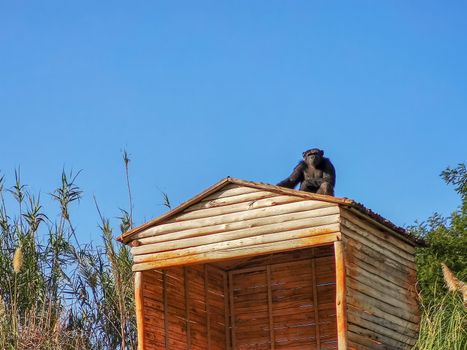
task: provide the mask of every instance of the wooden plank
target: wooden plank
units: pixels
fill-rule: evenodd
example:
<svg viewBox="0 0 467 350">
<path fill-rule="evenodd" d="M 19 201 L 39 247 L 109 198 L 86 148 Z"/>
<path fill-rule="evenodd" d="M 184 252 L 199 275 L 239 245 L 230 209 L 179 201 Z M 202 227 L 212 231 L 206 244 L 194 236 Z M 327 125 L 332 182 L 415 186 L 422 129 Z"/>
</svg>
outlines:
<svg viewBox="0 0 467 350">
<path fill-rule="evenodd" d="M 135 239 L 180 231 L 186 229 L 191 229 L 220 224 L 223 224 L 262 217 L 266 217 L 289 213 L 318 209 L 328 206 L 333 206 L 337 208 L 337 206 L 311 200 L 283 204 L 270 207 L 258 208 L 249 209 L 247 205 L 244 211 L 234 213 L 184 221 L 161 224 L 157 226 L 149 228 L 141 232 L 134 236 Z"/>
<path fill-rule="evenodd" d="M 169 327 L 168 312 L 168 308 L 167 277 L 167 271 L 165 270 L 164 269 L 162 277 L 163 289 L 163 295 L 164 315 L 164 325 L 165 345 L 165 349 L 168 350 L 170 349 L 169 344 Z"/>
<path fill-rule="evenodd" d="M 391 282 L 372 272 L 368 272 L 365 268 L 361 268 L 353 263 L 347 263 L 347 277 L 374 289 L 376 291 L 380 292 L 381 296 L 386 296 L 399 300 L 405 300 L 409 307 L 413 306 L 418 308 L 418 306 L 415 289 L 415 285 L 413 286 L 413 290 L 402 287 Z M 380 272 L 384 270 L 380 270 Z"/>
<path fill-rule="evenodd" d="M 143 302 L 144 298 L 142 285 L 143 285 L 143 272 L 135 272 L 134 278 L 135 292 L 135 300 L 136 316 L 137 330 L 138 350 L 145 350 L 145 336 L 144 329 L 145 331 L 144 316 L 144 304 Z"/>
<path fill-rule="evenodd" d="M 180 212 L 210 195 L 220 190 L 224 187 L 229 185 L 231 182 L 229 178 L 225 178 L 207 189 L 201 193 L 166 213 L 158 217 L 128 231 L 117 238 L 120 242 L 127 243 L 135 237 L 139 233 L 150 228 L 155 225 L 159 224 L 165 220 Z"/>
<path fill-rule="evenodd" d="M 414 304 L 408 302 L 406 298 L 401 295 L 397 298 L 391 296 L 387 293 L 377 290 L 371 282 L 360 277 L 358 280 L 348 277 L 347 283 L 352 289 L 357 290 L 367 295 L 380 300 L 395 307 L 409 310 L 415 313 L 418 311 L 418 306 Z"/>
<path fill-rule="evenodd" d="M 258 255 L 283 251 L 287 251 L 314 246 L 326 245 L 340 239 L 339 232 L 330 232 L 322 234 L 276 242 L 263 244 L 257 243 L 253 246 L 242 246 L 218 251 L 214 250 L 208 252 L 162 260 L 142 263 L 135 263 L 133 266 L 133 271 L 141 271 L 172 266 L 179 266 L 217 261 L 227 260 L 237 258 L 244 258 Z"/>
<path fill-rule="evenodd" d="M 256 188 L 240 186 L 237 184 L 228 184 L 221 189 L 216 191 L 214 193 L 204 197 L 203 198 L 202 200 L 212 200 L 220 198 L 225 198 L 239 195 L 244 194 L 257 192 L 262 190 Z"/>
<path fill-rule="evenodd" d="M 388 350 L 388 347 L 383 344 L 382 343 L 356 333 L 350 330 L 349 329 L 348 334 L 349 350 Z"/>
<path fill-rule="evenodd" d="M 335 259 L 336 275 L 336 313 L 337 321 L 338 343 L 338 349 L 341 350 L 347 349 L 348 344 L 347 339 L 347 317 L 346 294 L 347 293 L 346 286 L 345 257 L 344 259 L 344 247 L 342 241 L 334 242 Z"/>
<path fill-rule="evenodd" d="M 271 280 L 271 265 L 267 265 L 266 273 L 267 275 L 267 284 L 268 300 L 268 304 L 269 326 L 270 348 L 272 350 L 276 349 L 275 348 L 274 325 L 272 307 L 272 301 Z"/>
<path fill-rule="evenodd" d="M 370 339 L 385 346 L 380 349 L 398 349 L 403 350 L 401 349 L 407 350 L 411 349 L 411 346 L 381 334 L 378 334 L 361 326 L 350 323 L 348 326 L 349 330 L 357 334 Z M 377 346 L 375 349 L 379 349 Z"/>
<path fill-rule="evenodd" d="M 411 263 L 415 263 L 415 249 L 407 244 L 388 234 L 384 235 L 378 230 L 373 227 L 362 222 L 357 219 L 346 214 L 341 214 L 341 222 L 345 227 L 361 236 L 363 238 L 382 247 L 383 245 L 386 252 L 391 253 L 396 256 L 396 260 L 403 259 Z M 410 253 L 405 251 L 408 247 L 412 248 Z"/>
<path fill-rule="evenodd" d="M 204 266 L 204 293 L 205 307 L 206 315 L 207 343 L 208 345 L 206 349 L 211 350 L 211 319 L 210 315 L 209 296 L 208 270 L 208 266 L 206 263 Z"/>
<path fill-rule="evenodd" d="M 313 257 L 318 257 L 331 256 L 334 260 L 334 253 L 332 244 L 327 246 L 321 246 L 317 248 L 308 248 L 285 252 L 280 252 L 269 255 L 261 255 L 248 259 L 242 259 L 242 258 L 225 262 L 218 262 L 217 265 L 220 266 L 226 270 L 231 270 L 237 268 L 241 268 L 258 266 L 262 266 L 268 263 L 272 264 L 281 263 L 287 263 L 291 261 L 298 261 L 312 258 Z"/>
<path fill-rule="evenodd" d="M 133 259 L 135 263 L 140 263 L 173 258 L 198 254 L 221 250 L 251 246 L 259 244 L 278 242 L 286 240 L 320 235 L 339 231 L 339 224 L 329 224 L 315 227 L 282 231 L 273 231 L 272 233 L 252 236 L 242 237 L 231 240 L 226 240 L 210 244 L 162 252 L 157 252 L 139 255 L 134 255 Z"/>
<path fill-rule="evenodd" d="M 318 308 L 319 303 L 317 289 L 316 272 L 315 259 L 312 259 L 311 262 L 312 274 L 313 296 L 314 320 L 315 318 L 315 330 L 316 346 L 319 350 L 321 346 L 320 341 L 320 335 L 319 314 L 319 306 Z"/>
<path fill-rule="evenodd" d="M 225 320 L 224 318 L 225 328 L 226 339 L 225 350 L 229 350 L 231 346 L 231 340 L 230 338 L 231 334 L 231 330 L 229 325 L 230 321 L 229 299 L 229 292 L 228 277 L 227 273 L 224 271 L 222 272 L 223 278 L 224 290 L 224 300 Z"/>
<path fill-rule="evenodd" d="M 372 274 L 377 275 L 391 283 L 399 286 L 404 289 L 408 290 L 412 289 L 416 282 L 416 276 L 415 271 L 389 258 L 367 246 L 361 243 L 351 239 L 347 239 L 344 235 L 344 240 L 346 243 L 347 255 L 347 261 L 356 265 Z M 387 274 L 381 275 L 380 271 L 385 271 Z"/>
<path fill-rule="evenodd" d="M 370 313 L 382 317 L 402 326 L 417 330 L 420 317 L 408 310 L 398 308 L 362 293 L 360 291 L 348 288 L 349 292 L 347 296 L 347 303 L 352 305 L 360 309 L 366 310 Z"/>
<path fill-rule="evenodd" d="M 364 238 L 360 237 L 356 233 L 342 225 L 341 230 L 344 239 L 348 238 L 349 240 L 353 240 L 369 248 L 374 251 L 378 252 L 384 256 L 385 256 L 385 262 L 389 265 L 392 261 L 396 263 L 398 262 L 402 264 L 407 268 L 415 271 L 415 263 L 406 260 L 401 258 L 389 251 L 384 249 L 384 244 L 376 244 Z"/>
<path fill-rule="evenodd" d="M 409 328 L 401 326 L 381 317 L 373 315 L 365 310 L 359 309 L 349 305 L 348 308 L 348 318 L 349 322 L 356 324 L 360 324 L 366 328 L 376 330 L 377 332 L 381 332 L 390 336 L 396 339 L 400 340 L 406 336 L 408 341 L 412 346 L 415 343 L 418 337 L 418 332 Z"/>
<path fill-rule="evenodd" d="M 404 239 L 402 239 L 398 236 L 394 235 L 394 232 L 386 227 L 382 227 L 373 221 L 359 215 L 354 212 L 356 211 L 349 211 L 344 208 L 341 212 L 342 213 L 342 217 L 349 221 L 353 224 L 359 227 L 364 231 L 373 233 L 378 238 L 395 247 L 397 251 L 402 251 L 412 256 L 416 254 L 416 249 L 413 244 L 413 242 L 408 242 Z"/>
<path fill-rule="evenodd" d="M 237 350 L 236 341 L 235 311 L 234 304 L 234 292 L 233 275 L 230 271 L 228 275 L 229 279 L 229 295 L 230 305 L 231 335 L 232 348 L 233 350 Z"/>
<path fill-rule="evenodd" d="M 307 211 L 301 211 L 275 215 L 274 216 L 256 217 L 246 220 L 242 220 L 205 226 L 203 227 L 191 229 L 182 229 L 178 231 L 139 239 L 136 241 L 138 246 L 155 243 L 166 242 L 219 233 L 253 228 L 272 224 L 276 224 L 303 219 L 309 219 L 315 217 L 321 217 L 339 214 L 338 208 L 334 206 L 332 207 L 320 208 Z"/>
<path fill-rule="evenodd" d="M 210 199 L 206 198 L 198 203 L 191 206 L 184 211 L 184 213 L 188 213 L 202 209 L 207 209 L 234 204 L 242 203 L 247 202 L 251 202 L 266 198 L 275 197 L 280 197 L 280 195 L 273 193 L 269 191 L 255 191 L 249 193 L 241 194 L 233 196 L 216 198 Z M 303 200 L 300 198 L 294 197 L 298 200 Z M 294 196 L 283 196 L 291 198 Z"/>
<path fill-rule="evenodd" d="M 192 349 L 191 340 L 191 332 L 190 311 L 190 300 L 188 292 L 189 288 L 189 282 L 188 271 L 189 267 L 185 267 L 183 268 L 184 276 L 184 284 L 185 306 L 185 311 L 186 325 L 187 329 L 186 332 L 187 336 L 186 340 L 187 344 L 187 349 L 190 350 Z"/>
<path fill-rule="evenodd" d="M 422 240 L 416 238 L 411 236 L 402 228 L 395 225 L 388 220 L 376 215 L 377 216 L 373 216 L 369 210 L 365 210 L 359 207 L 359 205 L 355 203 L 350 207 L 346 206 L 349 210 L 361 219 L 366 222 L 368 222 L 382 230 L 382 231 L 387 232 L 391 235 L 415 248 L 423 246 Z"/>
<path fill-rule="evenodd" d="M 205 245 L 237 239 L 263 235 L 279 232 L 292 231 L 292 230 L 312 228 L 320 226 L 338 224 L 338 215 L 327 215 L 325 216 L 313 217 L 298 220 L 288 221 L 280 223 L 267 224 L 263 226 L 206 235 L 202 235 L 197 237 L 184 238 L 167 242 L 155 243 L 131 248 L 131 252 L 133 256 L 151 253 L 155 253 Z"/>
<path fill-rule="evenodd" d="M 199 219 L 247 211 L 249 210 L 263 208 L 292 203 L 300 202 L 304 200 L 298 197 L 288 196 L 275 196 L 269 192 L 268 195 L 263 194 L 261 199 L 220 206 L 209 208 L 190 211 L 185 211 L 167 222 L 168 223 L 182 222 L 190 220 Z"/>
</svg>

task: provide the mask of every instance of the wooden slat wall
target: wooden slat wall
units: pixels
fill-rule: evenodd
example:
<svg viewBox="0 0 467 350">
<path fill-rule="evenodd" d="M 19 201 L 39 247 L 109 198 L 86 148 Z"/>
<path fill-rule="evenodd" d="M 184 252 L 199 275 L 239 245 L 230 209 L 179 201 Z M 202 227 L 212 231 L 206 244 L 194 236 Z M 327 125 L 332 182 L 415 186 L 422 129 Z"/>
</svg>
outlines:
<svg viewBox="0 0 467 350">
<path fill-rule="evenodd" d="M 160 270 L 144 271 L 142 281 L 143 316 L 145 350 L 225 350 L 228 343 L 227 335 L 228 331 L 226 321 L 227 315 L 225 295 L 226 272 L 210 266 L 201 265 L 192 267 L 182 267 Z"/>
<path fill-rule="evenodd" d="M 203 263 L 302 248 L 309 246 L 332 243 L 339 237 L 339 209 L 337 204 L 300 198 L 295 196 L 287 196 L 236 185 L 231 185 L 189 208 L 167 222 L 138 233 L 132 249 L 135 263 L 132 270 L 139 271 L 188 264 Z"/>
<path fill-rule="evenodd" d="M 352 212 L 342 209 L 341 220 L 345 257 L 347 299 L 348 337 L 349 349 L 411 349 L 417 339 L 418 323 L 420 319 L 415 289 L 416 277 L 414 254 L 414 247 L 400 240 Z"/>
<path fill-rule="evenodd" d="M 269 349 L 273 350 L 286 349 L 337 349 L 337 339 L 335 297 L 335 271 L 334 258 L 331 248 L 326 256 L 313 257 L 301 260 L 266 264 L 229 271 L 232 330 L 232 342 L 234 350 L 255 349 Z M 285 260 L 283 255 L 280 259 Z"/>
</svg>

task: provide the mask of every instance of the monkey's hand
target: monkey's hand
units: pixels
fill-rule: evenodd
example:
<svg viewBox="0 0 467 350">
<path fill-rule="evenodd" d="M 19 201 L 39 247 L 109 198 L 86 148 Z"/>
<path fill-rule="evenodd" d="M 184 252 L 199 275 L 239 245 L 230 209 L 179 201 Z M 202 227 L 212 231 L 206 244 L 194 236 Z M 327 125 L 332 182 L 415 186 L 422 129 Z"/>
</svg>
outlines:
<svg viewBox="0 0 467 350">
<path fill-rule="evenodd" d="M 310 187 L 315 188 L 319 188 L 324 181 L 324 179 L 319 178 L 316 178 L 312 179 L 307 179 L 306 182 L 307 186 Z"/>
</svg>

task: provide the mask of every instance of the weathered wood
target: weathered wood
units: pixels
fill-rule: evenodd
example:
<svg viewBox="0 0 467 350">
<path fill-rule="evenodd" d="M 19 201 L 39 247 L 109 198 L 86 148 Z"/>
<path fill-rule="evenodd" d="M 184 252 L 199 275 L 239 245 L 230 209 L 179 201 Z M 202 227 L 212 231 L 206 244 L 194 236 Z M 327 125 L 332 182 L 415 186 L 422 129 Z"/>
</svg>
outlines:
<svg viewBox="0 0 467 350">
<path fill-rule="evenodd" d="M 271 280 L 271 267 L 272 266 L 268 265 L 266 270 L 267 274 L 267 285 L 268 291 L 267 289 L 268 297 L 268 304 L 269 326 L 270 348 L 272 350 L 276 349 L 275 348 L 275 344 L 274 325 L 272 307 L 272 301 Z"/>
<path fill-rule="evenodd" d="M 212 194 L 216 192 L 222 191 L 225 186 L 229 186 L 230 181 L 229 178 L 226 178 L 214 185 L 204 191 L 196 196 L 185 202 L 179 205 L 179 206 L 157 218 L 149 221 L 142 225 L 134 228 L 121 235 L 116 239 L 122 242 L 127 243 L 133 239 L 136 234 L 160 223 L 185 209 Z"/>
<path fill-rule="evenodd" d="M 351 240 L 358 242 L 374 251 L 378 252 L 384 256 L 385 265 L 386 264 L 389 266 L 397 265 L 397 263 L 404 264 L 405 268 L 411 270 L 410 275 L 414 277 L 415 269 L 415 262 L 409 262 L 403 259 L 399 258 L 389 251 L 384 249 L 384 245 L 378 245 L 370 241 L 360 237 L 351 230 L 345 227 L 341 227 L 341 231 L 345 240 L 347 236 Z"/>
<path fill-rule="evenodd" d="M 318 304 L 317 282 L 316 276 L 315 259 L 311 259 L 312 274 L 313 296 L 314 319 L 315 321 L 315 331 L 316 345 L 317 349 L 320 349 L 320 333 L 319 314 L 319 310 L 317 306 Z"/>
<path fill-rule="evenodd" d="M 342 241 L 334 242 L 335 259 L 336 277 L 336 296 L 335 300 L 336 304 L 337 326 L 338 338 L 338 349 L 347 349 L 348 344 L 347 341 L 347 316 L 346 295 L 347 291 L 346 284 L 345 257 L 344 259 L 344 247 Z"/>
<path fill-rule="evenodd" d="M 394 235 L 392 231 L 388 228 L 382 227 L 378 225 L 373 221 L 367 218 L 366 219 L 360 215 L 357 215 L 354 210 L 351 211 L 342 207 L 341 212 L 342 217 L 363 230 L 367 232 L 372 232 L 375 236 L 393 246 L 396 248 L 396 251 L 402 251 L 412 256 L 416 253 L 416 249 L 413 244 L 413 242 L 407 242 L 406 240 L 402 240 L 399 235 Z"/>
<path fill-rule="evenodd" d="M 342 206 L 342 208 L 347 208 L 350 212 L 354 214 L 365 222 L 368 222 L 394 237 L 406 243 L 415 248 L 423 245 L 422 240 L 413 237 L 409 235 L 407 231 L 400 227 L 394 224 L 378 215 L 374 215 L 370 210 L 366 210 L 359 205 L 354 202 L 351 206 Z"/>
<path fill-rule="evenodd" d="M 369 296 L 382 301 L 388 304 L 402 309 L 406 309 L 411 312 L 417 312 L 418 308 L 418 305 L 408 302 L 406 298 L 403 297 L 403 295 L 399 295 L 399 297 L 394 297 L 388 293 L 376 289 L 374 284 L 372 284 L 370 280 L 366 280 L 363 278 L 353 279 L 355 278 L 347 278 L 347 283 L 351 289 L 357 290 Z"/>
<path fill-rule="evenodd" d="M 216 191 L 212 194 L 203 197 L 203 200 L 207 200 L 207 201 L 216 199 L 221 198 L 225 198 L 249 193 L 253 193 L 261 191 L 260 189 L 256 188 L 240 186 L 237 184 L 229 184 Z"/>
<path fill-rule="evenodd" d="M 134 261 L 136 264 L 140 263 L 185 257 L 216 251 L 246 247 L 250 247 L 268 243 L 280 242 L 295 239 L 319 236 L 330 233 L 337 233 L 339 229 L 339 224 L 333 224 L 331 225 L 325 225 L 316 227 L 266 234 L 225 241 L 193 247 L 164 252 L 152 253 L 141 255 L 134 255 Z"/>
<path fill-rule="evenodd" d="M 263 225 L 263 226 L 224 232 L 205 235 L 205 234 L 196 237 L 184 238 L 172 241 L 158 243 L 148 244 L 142 246 L 131 248 L 132 255 L 137 255 L 174 250 L 192 247 L 238 239 L 269 234 L 279 232 L 283 232 L 300 229 L 311 228 L 319 226 L 334 224 L 338 222 L 338 215 L 325 215 L 327 216 L 312 217 L 303 219 Z"/>
<path fill-rule="evenodd" d="M 225 314 L 224 312 L 225 317 L 224 321 L 226 338 L 225 349 L 228 350 L 230 349 L 231 341 L 230 337 L 231 333 L 230 324 L 229 326 L 230 318 L 230 313 L 229 300 L 228 295 L 229 297 L 229 291 L 228 276 L 226 272 L 223 272 L 223 284 L 224 290 L 223 288 L 224 296 L 224 306 Z"/>
<path fill-rule="evenodd" d="M 343 228 L 341 229 L 343 240 L 348 243 L 348 252 L 346 260 L 350 263 L 353 263 L 373 273 L 378 274 L 378 271 L 384 271 L 391 275 L 391 279 L 387 279 L 393 283 L 401 285 L 403 287 L 407 287 L 415 283 L 416 279 L 416 272 L 411 268 L 416 265 L 409 266 L 401 264 L 399 262 L 388 257 L 384 249 L 376 250 L 366 245 L 364 240 L 358 241 L 350 239 L 347 228 Z"/>
<path fill-rule="evenodd" d="M 348 213 L 343 210 L 341 212 L 341 222 L 343 226 L 365 238 L 369 242 L 376 244 L 380 244 L 384 242 L 384 247 L 387 252 L 391 252 L 393 256 L 396 256 L 396 260 L 404 259 L 411 263 L 415 261 L 414 255 L 415 257 L 414 247 L 410 246 L 387 233 L 385 234 L 379 230 L 363 222 L 355 217 L 351 218 Z M 406 250 L 413 250 L 413 252 L 406 252 Z"/>
<path fill-rule="evenodd" d="M 164 267 L 179 266 L 202 263 L 209 263 L 209 262 L 226 260 L 234 258 L 244 258 L 268 253 L 272 253 L 282 251 L 288 251 L 313 246 L 326 245 L 340 239 L 339 232 L 330 232 L 301 238 L 262 244 L 256 244 L 253 246 L 242 246 L 235 248 L 231 248 L 221 251 L 210 251 L 204 253 L 174 258 L 143 263 L 135 263 L 133 266 L 133 271 L 141 271 Z"/>
<path fill-rule="evenodd" d="M 363 337 L 367 337 L 375 342 L 379 342 L 385 346 L 380 349 L 402 349 L 407 350 L 411 349 L 411 346 L 406 344 L 405 343 L 391 338 L 363 327 L 349 322 L 348 326 L 349 330 Z M 376 346 L 375 349 L 379 349 Z"/>
<path fill-rule="evenodd" d="M 334 206 L 314 210 L 281 214 L 263 217 L 257 217 L 247 220 L 243 220 L 206 226 L 200 228 L 188 229 L 150 237 L 144 238 L 137 240 L 139 246 L 154 243 L 179 241 L 185 239 L 220 233 L 245 229 L 250 229 L 273 224 L 286 223 L 286 222 L 325 216 L 338 215 L 338 208 Z"/>
<path fill-rule="evenodd" d="M 418 324 L 420 320 L 419 316 L 408 311 L 397 308 L 378 299 L 375 299 L 360 292 L 360 291 L 348 288 L 349 292 L 347 296 L 347 303 L 352 305 L 360 309 L 364 309 L 373 314 L 387 319 L 397 324 L 416 330 L 418 329 Z"/>
<path fill-rule="evenodd" d="M 166 270 L 164 270 L 162 275 L 163 291 L 163 295 L 164 315 L 164 325 L 165 345 L 165 349 L 169 350 L 170 349 L 169 342 L 169 328 L 168 311 L 168 307 L 167 278 L 167 274 Z"/>
<path fill-rule="evenodd" d="M 192 335 L 191 334 L 190 310 L 190 300 L 188 292 L 189 288 L 189 282 L 188 271 L 189 267 L 185 267 L 183 268 L 184 276 L 184 284 L 185 306 L 185 313 L 187 332 L 186 330 L 187 338 L 186 336 L 187 349 L 190 350 L 192 349 L 191 340 Z"/>
<path fill-rule="evenodd" d="M 208 278 L 208 266 L 206 263 L 204 266 L 204 297 L 205 303 L 206 319 L 206 323 L 207 335 L 206 333 L 208 347 L 207 345 L 207 350 L 211 350 L 211 325 L 210 312 L 208 292 L 209 291 Z"/>
<path fill-rule="evenodd" d="M 262 191 L 258 190 L 253 192 L 226 197 L 219 197 L 210 199 L 208 198 L 205 199 L 196 204 L 195 204 L 184 210 L 184 214 L 202 209 L 206 209 L 219 207 L 228 205 L 241 203 L 248 202 L 254 202 L 265 198 L 278 197 L 282 197 L 278 194 L 267 191 Z M 302 198 L 294 197 L 298 200 L 302 200 Z M 282 196 L 291 198 L 294 196 Z"/>
<path fill-rule="evenodd" d="M 137 326 L 137 330 L 138 350 L 145 350 L 145 342 L 144 331 L 145 327 L 144 320 L 144 305 L 143 303 L 144 297 L 142 285 L 143 283 L 143 279 L 142 272 L 135 272 L 134 276 L 135 296 L 136 320 Z"/>
<path fill-rule="evenodd" d="M 200 228 L 202 227 L 235 222 L 263 217 L 268 217 L 283 214 L 317 209 L 327 206 L 321 202 L 307 200 L 303 201 L 283 204 L 270 207 L 248 209 L 248 205 L 243 212 L 238 212 L 222 215 L 213 216 L 205 218 L 195 219 L 186 221 L 161 224 L 157 226 L 149 228 L 135 235 L 134 238 L 137 239 L 162 234 L 175 232 L 187 229 Z M 329 206 L 336 206 L 334 205 L 326 205 Z"/>
<path fill-rule="evenodd" d="M 355 324 L 359 324 L 359 320 L 365 320 L 369 325 L 365 327 L 371 330 L 374 324 L 374 328 L 375 327 L 385 328 L 381 331 L 389 330 L 398 337 L 407 337 L 407 339 L 411 344 L 415 343 L 418 336 L 418 332 L 414 330 L 407 327 L 403 327 L 384 318 L 376 316 L 370 313 L 365 310 L 359 309 L 349 304 L 348 308 L 351 312 L 348 313 L 348 317 L 349 321 Z"/>
<path fill-rule="evenodd" d="M 171 220 L 167 221 L 167 223 L 182 222 L 190 220 L 206 218 L 251 210 L 256 209 L 298 202 L 303 201 L 303 199 L 290 196 L 271 196 L 270 192 L 268 197 L 261 199 L 234 204 L 210 208 L 204 209 L 199 209 L 194 211 L 184 212 L 177 216 Z"/>
<path fill-rule="evenodd" d="M 279 263 L 268 264 L 268 260 L 263 260 L 263 265 L 228 272 L 232 281 L 229 289 L 233 290 L 231 300 L 234 300 L 236 316 L 233 321 L 237 323 L 233 333 L 236 338 L 236 349 L 250 348 L 254 344 L 255 348 L 270 349 L 273 343 L 276 350 L 288 349 L 336 349 L 337 333 L 335 315 L 335 302 L 331 302 L 335 293 L 332 285 L 332 292 L 327 292 L 335 277 L 327 277 L 329 265 L 333 265 L 329 272 L 335 273 L 333 256 L 314 258 L 312 254 L 308 255 L 308 260 L 294 261 L 295 254 L 289 253 L 290 259 L 287 263 L 283 260 Z M 316 264 L 313 277 L 313 260 Z M 319 336 L 316 335 L 316 327 L 319 327 Z M 331 293 L 331 299 L 324 295 Z M 324 284 L 318 286 L 319 281 Z"/>
<path fill-rule="evenodd" d="M 418 307 L 417 299 L 416 298 L 415 285 L 411 286 L 407 284 L 400 283 L 401 285 L 395 283 L 391 281 L 392 278 L 384 274 L 377 274 L 377 272 L 385 271 L 384 269 L 378 270 L 373 270 L 364 265 L 361 261 L 357 261 L 358 264 L 347 261 L 347 276 L 349 279 L 353 279 L 372 288 L 376 291 L 380 292 L 380 296 L 388 296 L 400 300 L 406 300 L 408 304 Z"/>
<path fill-rule="evenodd" d="M 231 335 L 232 348 L 233 350 L 237 350 L 236 339 L 236 329 L 235 314 L 234 299 L 234 295 L 233 290 L 234 292 L 233 281 L 233 275 L 230 271 L 228 275 L 229 281 L 229 297 L 230 305 L 229 309 L 230 313 Z"/>
</svg>

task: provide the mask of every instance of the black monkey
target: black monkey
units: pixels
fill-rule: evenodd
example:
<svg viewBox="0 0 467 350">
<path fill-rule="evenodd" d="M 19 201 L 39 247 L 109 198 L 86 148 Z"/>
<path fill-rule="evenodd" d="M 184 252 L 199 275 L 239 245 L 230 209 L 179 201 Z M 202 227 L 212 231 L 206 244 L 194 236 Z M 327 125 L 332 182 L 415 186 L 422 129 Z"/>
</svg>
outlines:
<svg viewBox="0 0 467 350">
<path fill-rule="evenodd" d="M 277 184 L 279 186 L 293 189 L 300 182 L 300 190 L 304 191 L 333 196 L 336 178 L 335 169 L 330 160 L 324 156 L 324 151 L 314 148 L 303 152 L 303 159 L 295 168 L 290 176 Z"/>
</svg>

